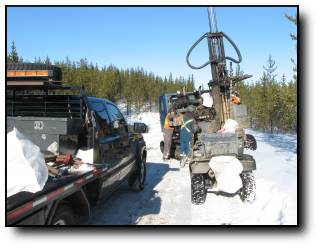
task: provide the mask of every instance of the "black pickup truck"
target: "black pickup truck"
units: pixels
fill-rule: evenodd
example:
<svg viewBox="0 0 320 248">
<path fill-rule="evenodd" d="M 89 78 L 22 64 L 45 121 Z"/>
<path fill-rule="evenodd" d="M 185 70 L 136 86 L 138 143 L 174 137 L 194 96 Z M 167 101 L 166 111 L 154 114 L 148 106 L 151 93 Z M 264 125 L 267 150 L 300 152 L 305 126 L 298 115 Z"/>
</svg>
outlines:
<svg viewBox="0 0 320 248">
<path fill-rule="evenodd" d="M 77 225 L 77 216 L 90 216 L 90 209 L 100 202 L 117 189 L 122 182 L 127 180 L 131 191 L 143 191 L 146 174 L 146 146 L 142 133 L 147 132 L 147 126 L 142 123 L 135 123 L 129 126 L 119 110 L 112 102 L 102 98 L 88 97 L 82 87 L 66 85 L 61 82 L 61 69 L 54 66 L 35 64 L 7 64 L 6 94 L 6 133 L 11 132 L 15 128 L 39 147 L 45 158 L 49 154 L 48 148 L 51 144 L 56 142 L 58 156 L 69 155 L 76 157 L 79 150 L 92 151 L 92 161 L 90 170 L 74 174 L 70 173 L 55 175 L 49 174 L 48 179 L 43 189 L 35 193 L 23 191 L 10 196 L 6 198 L 6 226 L 31 225 Z M 15 148 L 7 147 L 8 152 Z"/>
</svg>

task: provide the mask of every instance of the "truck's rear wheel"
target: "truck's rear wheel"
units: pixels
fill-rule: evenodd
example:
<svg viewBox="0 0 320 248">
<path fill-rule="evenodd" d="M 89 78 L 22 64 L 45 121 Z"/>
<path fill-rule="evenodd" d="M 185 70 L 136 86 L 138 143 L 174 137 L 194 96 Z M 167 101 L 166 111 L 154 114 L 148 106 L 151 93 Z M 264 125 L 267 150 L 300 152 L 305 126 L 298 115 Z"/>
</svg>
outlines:
<svg viewBox="0 0 320 248">
<path fill-rule="evenodd" d="M 251 203 L 255 201 L 256 197 L 256 183 L 255 178 L 253 172 L 245 172 L 240 174 L 242 181 L 243 186 L 240 191 L 240 197 L 243 202 L 246 202 Z"/>
<path fill-rule="evenodd" d="M 163 155 L 164 147 L 164 141 L 161 141 L 160 144 L 160 150 Z"/>
<path fill-rule="evenodd" d="M 175 145 L 174 150 L 172 152 L 172 157 L 173 157 L 178 160 L 180 160 L 180 146 L 179 145 Z"/>
<path fill-rule="evenodd" d="M 144 189 L 144 185 L 146 177 L 146 158 L 145 156 L 139 161 L 137 161 L 138 165 L 138 170 L 131 175 L 128 180 L 129 188 L 133 191 L 141 191 Z"/>
<path fill-rule="evenodd" d="M 65 205 L 60 205 L 62 206 L 59 206 L 54 216 L 51 224 L 54 225 L 74 225 L 75 223 L 74 213 L 70 207 Z"/>
<path fill-rule="evenodd" d="M 205 187 L 205 183 L 204 176 L 203 174 L 191 174 L 191 202 L 196 205 L 199 205 L 204 203 L 206 199 L 207 191 Z"/>
</svg>

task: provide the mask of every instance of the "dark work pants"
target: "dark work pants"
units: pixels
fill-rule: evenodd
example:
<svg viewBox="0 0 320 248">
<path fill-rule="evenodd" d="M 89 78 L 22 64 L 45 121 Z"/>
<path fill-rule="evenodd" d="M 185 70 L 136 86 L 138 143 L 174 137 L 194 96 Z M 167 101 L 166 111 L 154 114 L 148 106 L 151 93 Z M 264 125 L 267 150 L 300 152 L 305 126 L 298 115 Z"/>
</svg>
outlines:
<svg viewBox="0 0 320 248">
<path fill-rule="evenodd" d="M 190 132 L 185 128 L 181 128 L 180 133 L 180 154 L 183 155 L 188 155 L 190 151 L 190 149 L 192 138 L 192 133 Z"/>
<path fill-rule="evenodd" d="M 171 148 L 172 138 L 173 133 L 173 129 L 168 129 L 164 128 L 163 130 L 164 140 L 164 147 L 163 156 L 165 157 L 169 157 Z"/>
</svg>

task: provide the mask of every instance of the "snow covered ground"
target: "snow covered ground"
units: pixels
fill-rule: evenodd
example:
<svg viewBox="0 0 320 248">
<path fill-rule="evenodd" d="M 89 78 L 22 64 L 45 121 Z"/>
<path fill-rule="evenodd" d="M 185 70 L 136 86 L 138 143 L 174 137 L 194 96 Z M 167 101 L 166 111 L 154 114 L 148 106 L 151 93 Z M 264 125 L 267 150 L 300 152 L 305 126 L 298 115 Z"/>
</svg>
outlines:
<svg viewBox="0 0 320 248">
<path fill-rule="evenodd" d="M 143 135 L 147 145 L 147 177 L 144 191 L 136 193 L 129 191 L 126 182 L 121 186 L 118 191 L 103 203 L 97 206 L 93 211 L 92 217 L 83 224 L 102 225 L 124 225 L 128 224 L 147 225 L 241 225 L 284 225 L 297 223 L 297 171 L 296 136 L 284 135 L 273 136 L 250 130 L 246 132 L 255 135 L 258 143 L 258 148 L 255 152 L 247 151 L 254 156 L 257 163 L 257 169 L 255 173 L 257 186 L 257 200 L 252 204 L 243 204 L 239 196 L 229 197 L 208 193 L 206 202 L 202 205 L 192 205 L 190 198 L 190 179 L 188 167 L 180 169 L 177 160 L 163 161 L 159 146 L 162 136 L 158 113 L 146 112 L 132 117 L 146 123 L 149 127 L 149 133 Z"/>
</svg>

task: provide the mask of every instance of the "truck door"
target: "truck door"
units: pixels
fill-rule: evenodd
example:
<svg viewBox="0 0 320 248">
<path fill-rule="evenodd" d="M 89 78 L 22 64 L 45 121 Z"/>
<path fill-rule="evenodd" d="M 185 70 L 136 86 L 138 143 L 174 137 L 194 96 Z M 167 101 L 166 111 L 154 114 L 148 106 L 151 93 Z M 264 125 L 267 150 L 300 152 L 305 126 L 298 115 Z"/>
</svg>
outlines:
<svg viewBox="0 0 320 248">
<path fill-rule="evenodd" d="M 109 173 L 102 179 L 102 183 L 103 193 L 113 190 L 119 180 L 119 175 L 117 166 L 121 160 L 117 154 L 118 145 L 119 141 L 119 137 L 113 130 L 111 126 L 111 122 L 107 112 L 106 107 L 103 100 L 97 99 L 90 99 L 90 104 L 93 109 L 94 113 L 95 124 L 94 133 L 94 162 L 99 163 L 106 164 L 109 169 Z"/>
<path fill-rule="evenodd" d="M 159 109 L 160 119 L 161 129 L 163 133 L 163 131 L 164 123 L 165 119 L 170 107 L 169 100 L 171 97 L 175 97 L 177 95 L 173 93 L 168 93 L 170 94 L 164 94 L 159 97 Z"/>
<path fill-rule="evenodd" d="M 163 133 L 163 128 L 166 115 L 167 114 L 165 108 L 165 96 L 163 95 L 162 94 L 159 98 L 159 109 L 160 119 L 161 129 Z"/>
<path fill-rule="evenodd" d="M 117 157 L 120 162 L 117 166 L 121 169 L 119 170 L 120 174 L 120 181 L 129 174 L 132 169 L 134 165 L 135 159 L 135 151 L 133 143 L 129 141 L 128 126 L 123 116 L 117 107 L 110 102 L 106 102 L 107 109 L 109 114 L 114 134 L 115 132 L 119 137 L 119 141 L 117 149 Z"/>
</svg>

